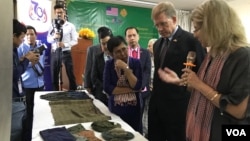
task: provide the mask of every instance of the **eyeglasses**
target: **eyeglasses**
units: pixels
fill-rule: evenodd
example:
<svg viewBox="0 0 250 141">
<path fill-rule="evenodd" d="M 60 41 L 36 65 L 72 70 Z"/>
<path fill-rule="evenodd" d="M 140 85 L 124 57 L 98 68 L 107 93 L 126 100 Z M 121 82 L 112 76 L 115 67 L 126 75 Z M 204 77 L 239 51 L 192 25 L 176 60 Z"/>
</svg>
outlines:
<svg viewBox="0 0 250 141">
<path fill-rule="evenodd" d="M 162 27 L 166 27 L 168 24 L 168 22 L 166 20 L 165 22 L 161 22 L 154 25 L 156 28 Z"/>
</svg>

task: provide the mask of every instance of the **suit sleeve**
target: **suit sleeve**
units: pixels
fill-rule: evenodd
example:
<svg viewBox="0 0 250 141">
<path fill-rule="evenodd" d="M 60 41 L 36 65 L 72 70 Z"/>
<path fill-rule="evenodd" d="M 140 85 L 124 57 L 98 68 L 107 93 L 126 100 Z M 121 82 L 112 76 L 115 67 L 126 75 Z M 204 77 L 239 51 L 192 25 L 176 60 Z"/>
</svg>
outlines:
<svg viewBox="0 0 250 141">
<path fill-rule="evenodd" d="M 95 87 L 96 88 L 100 88 L 102 84 L 101 80 L 98 78 L 98 62 L 99 58 L 98 57 L 100 56 L 96 55 L 94 58 L 94 61 L 91 74 L 91 79 L 92 83 Z"/>
<path fill-rule="evenodd" d="M 143 69 L 142 84 L 142 89 L 145 87 L 149 88 L 149 85 L 151 73 L 151 61 L 149 52 L 145 49 L 144 53 L 145 51 L 145 57 L 146 55 L 145 60 L 145 65 Z"/>
<path fill-rule="evenodd" d="M 91 48 L 90 46 L 87 50 L 86 64 L 85 68 L 84 79 L 84 87 L 87 88 L 92 88 L 91 76 L 92 64 L 93 63 L 95 62 L 92 62 L 93 54 L 92 46 Z"/>
<path fill-rule="evenodd" d="M 111 73 L 114 72 L 114 70 L 113 72 L 114 66 L 112 69 L 112 66 L 113 60 L 108 60 L 105 64 L 105 66 L 103 76 L 103 84 L 104 90 L 107 94 L 111 95 L 113 91 L 116 86 L 117 85 L 115 85 L 111 83 L 111 79 L 114 79 L 112 80 L 116 79 L 114 78 L 116 74 Z M 113 74 L 113 78 L 112 76 Z"/>
</svg>

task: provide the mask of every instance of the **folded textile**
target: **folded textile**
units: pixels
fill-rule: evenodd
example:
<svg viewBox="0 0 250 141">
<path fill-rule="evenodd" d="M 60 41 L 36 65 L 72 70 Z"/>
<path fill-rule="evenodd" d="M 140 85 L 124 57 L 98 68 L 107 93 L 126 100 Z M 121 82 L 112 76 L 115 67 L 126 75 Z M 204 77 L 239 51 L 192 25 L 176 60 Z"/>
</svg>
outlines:
<svg viewBox="0 0 250 141">
<path fill-rule="evenodd" d="M 76 134 L 84 137 L 85 137 L 89 140 L 87 141 L 102 141 L 100 139 L 95 136 L 94 131 L 88 130 L 84 130 L 86 131 L 82 131 Z"/>
<path fill-rule="evenodd" d="M 76 134 L 73 134 L 73 135 L 76 139 L 76 141 L 89 141 L 87 138 Z"/>
<path fill-rule="evenodd" d="M 107 116 L 102 113 L 93 103 L 93 100 L 91 99 L 87 99 L 85 100 L 74 100 L 54 101 L 50 101 L 49 104 L 51 108 L 51 110 L 55 123 L 55 125 L 71 124 L 78 123 L 91 122 L 105 120 L 109 120 L 112 118 L 109 116 Z"/>
<path fill-rule="evenodd" d="M 112 129 L 115 128 L 121 127 L 122 126 L 118 123 L 116 123 L 106 120 L 104 121 L 96 121 L 91 124 L 91 127 L 96 131 L 100 132 L 104 132 Z"/>
<path fill-rule="evenodd" d="M 71 134 L 75 134 L 84 130 L 87 130 L 81 125 L 83 124 L 77 124 L 77 125 L 67 128 L 67 129 Z"/>
<path fill-rule="evenodd" d="M 123 141 L 130 140 L 134 138 L 134 135 L 130 132 L 123 130 L 125 129 L 119 128 L 115 128 L 108 131 L 104 132 L 101 133 L 103 134 L 101 134 L 103 138 L 107 141 Z"/>
<path fill-rule="evenodd" d="M 50 101 L 66 100 L 75 100 L 86 99 L 90 99 L 90 98 L 85 92 L 79 91 L 64 91 L 60 92 L 56 92 L 45 94 L 40 96 L 41 99 L 44 99 Z"/>
<path fill-rule="evenodd" d="M 40 134 L 44 141 L 76 141 L 75 137 L 64 127 L 62 127 L 58 128 L 48 129 L 40 131 Z"/>
</svg>

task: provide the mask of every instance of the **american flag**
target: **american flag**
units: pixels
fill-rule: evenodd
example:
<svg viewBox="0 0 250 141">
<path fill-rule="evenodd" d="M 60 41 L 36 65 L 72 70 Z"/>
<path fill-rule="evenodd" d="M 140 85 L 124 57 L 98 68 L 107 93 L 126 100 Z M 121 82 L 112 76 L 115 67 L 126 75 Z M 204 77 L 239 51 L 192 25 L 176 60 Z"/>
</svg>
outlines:
<svg viewBox="0 0 250 141">
<path fill-rule="evenodd" d="M 106 9 L 106 15 L 117 16 L 118 16 L 118 8 L 116 8 L 108 6 Z"/>
</svg>

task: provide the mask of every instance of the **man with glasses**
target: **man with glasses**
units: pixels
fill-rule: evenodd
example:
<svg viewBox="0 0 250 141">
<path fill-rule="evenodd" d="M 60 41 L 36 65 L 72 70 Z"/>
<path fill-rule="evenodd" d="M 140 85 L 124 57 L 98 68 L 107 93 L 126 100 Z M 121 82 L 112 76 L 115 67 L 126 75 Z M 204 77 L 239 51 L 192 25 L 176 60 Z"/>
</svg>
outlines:
<svg viewBox="0 0 250 141">
<path fill-rule="evenodd" d="M 162 2 L 155 6 L 152 10 L 152 19 L 158 31 L 161 36 L 155 43 L 153 48 L 155 69 L 153 83 L 153 90 L 149 105 L 149 109 L 148 118 L 149 122 L 148 127 L 148 137 L 150 141 L 185 141 L 185 124 L 187 107 L 190 96 L 190 94 L 187 90 L 187 86 L 182 86 L 170 84 L 164 82 L 159 78 L 158 71 L 160 69 L 169 68 L 176 72 L 176 74 L 180 77 L 182 73 L 182 69 L 186 66 L 183 65 L 186 61 L 187 56 L 189 51 L 193 51 L 196 52 L 196 58 L 194 62 L 196 66 L 192 70 L 197 71 L 203 59 L 205 54 L 205 50 L 201 46 L 199 42 L 195 39 L 191 33 L 184 31 L 181 27 L 177 25 L 177 20 L 176 12 L 175 8 L 173 4 L 169 2 Z"/>
</svg>

